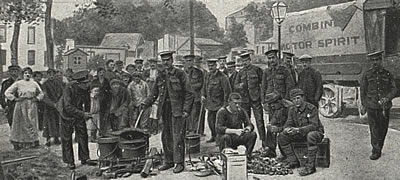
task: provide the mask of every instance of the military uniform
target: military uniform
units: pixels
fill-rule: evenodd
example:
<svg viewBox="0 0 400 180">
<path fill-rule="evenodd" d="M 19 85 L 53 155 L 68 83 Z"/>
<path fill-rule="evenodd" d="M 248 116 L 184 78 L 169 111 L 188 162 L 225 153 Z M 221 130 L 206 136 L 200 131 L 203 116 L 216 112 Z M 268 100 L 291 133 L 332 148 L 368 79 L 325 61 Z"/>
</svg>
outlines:
<svg viewBox="0 0 400 180">
<path fill-rule="evenodd" d="M 320 73 L 316 70 L 311 67 L 309 67 L 302 70 L 299 75 L 298 82 L 298 87 L 303 90 L 305 99 L 308 102 L 312 104 L 318 108 L 318 104 L 322 96 L 323 92 L 323 88 L 322 77 Z M 305 55 L 304 55 L 299 58 L 300 61 L 304 61 L 311 60 L 311 56 Z"/>
<path fill-rule="evenodd" d="M 172 163 L 183 165 L 185 156 L 184 142 L 185 132 L 185 121 L 183 118 L 184 113 L 190 114 L 194 97 L 192 88 L 185 72 L 176 68 L 172 68 L 170 71 L 166 70 L 160 73 L 156 80 L 156 87 L 152 89 L 151 95 L 145 100 L 144 104 L 148 107 L 156 101 L 158 97 L 160 98 L 159 107 L 159 114 L 162 114 L 163 127 L 162 134 L 162 140 L 165 164 L 171 165 Z M 172 52 L 165 52 L 165 54 L 160 55 L 162 59 L 164 55 L 172 58 Z"/>
<path fill-rule="evenodd" d="M 279 65 L 276 67 L 270 67 L 264 70 L 261 90 L 265 90 L 264 95 L 272 92 L 276 92 L 280 93 L 281 97 L 288 99 L 289 99 L 289 92 L 293 87 L 294 89 L 294 82 L 290 74 L 284 66 Z"/>
<path fill-rule="evenodd" d="M 217 134 L 216 133 L 215 125 L 216 121 L 216 116 L 219 109 L 225 105 L 227 105 L 228 99 L 231 92 L 231 88 L 229 82 L 229 81 L 226 75 L 219 71 L 214 72 L 216 73 L 209 72 L 206 77 L 205 80 L 205 85 L 203 89 L 202 96 L 206 97 L 205 103 L 205 107 L 208 111 L 208 117 L 207 115 L 208 124 L 210 128 L 211 132 L 211 136 L 215 139 Z"/>
<path fill-rule="evenodd" d="M 73 82 L 67 85 L 65 89 L 61 98 L 62 111 L 60 113 L 61 119 L 60 130 L 61 128 L 62 151 L 63 161 L 68 164 L 71 169 L 75 168 L 74 161 L 74 156 L 72 142 L 72 134 L 75 129 L 75 135 L 78 142 L 78 151 L 79 161 L 80 159 L 83 165 L 89 158 L 88 138 L 86 122 L 87 118 L 90 118 L 84 113 L 89 111 L 90 102 L 90 98 L 89 93 L 87 89 L 81 89 L 79 85 L 80 81 L 87 81 L 88 73 L 87 71 L 82 71 L 75 73 L 72 77 L 73 79 L 79 81 L 79 82 Z"/>
<path fill-rule="evenodd" d="M 197 131 L 199 135 L 206 135 L 204 134 L 205 122 L 205 115 L 206 113 L 205 106 L 206 105 L 202 104 L 199 115 L 199 123 Z M 201 66 L 203 57 L 199 56 L 196 55 L 194 60 L 196 68 L 200 69 L 203 73 L 204 81 L 203 83 L 205 83 L 205 78 L 208 72 L 208 71 Z M 204 85 L 203 86 L 204 88 Z"/>
<path fill-rule="evenodd" d="M 201 92 L 204 82 L 204 74 L 201 70 L 194 67 L 190 67 L 187 72 L 189 80 L 191 84 L 194 94 L 194 101 L 191 116 L 192 117 L 188 118 L 187 130 L 191 132 L 196 132 L 198 128 L 199 118 L 201 107 Z"/>
<path fill-rule="evenodd" d="M 286 52 L 281 53 L 283 54 L 283 62 L 284 60 L 283 64 L 287 69 L 293 80 L 295 87 L 297 83 L 296 72 L 296 71 L 293 65 L 292 64 L 292 58 L 296 55 L 292 54 L 294 53 Z"/>
<path fill-rule="evenodd" d="M 242 106 L 248 114 L 251 119 L 251 107 L 253 110 L 260 139 L 263 141 L 263 147 L 265 146 L 265 142 L 266 136 L 265 127 L 263 117 L 263 109 L 261 103 L 261 86 L 263 71 L 261 68 L 251 64 L 249 64 L 240 71 L 237 76 L 235 80 L 234 87 L 235 91 L 240 93 L 243 101 Z M 243 59 L 250 58 L 250 55 L 247 53 L 245 53 L 240 56 L 242 60 Z"/>
<path fill-rule="evenodd" d="M 368 70 L 363 74 L 360 85 L 360 91 L 361 101 L 362 105 L 366 108 L 368 116 L 368 121 L 370 128 L 372 151 L 374 157 L 369 157 L 373 160 L 378 159 L 381 154 L 388 128 L 390 111 L 392 104 L 391 100 L 394 98 L 397 92 L 393 76 L 390 72 L 382 67 L 376 67 Z M 382 52 L 375 53 L 369 54 L 369 57 L 374 58 L 381 58 Z"/>
</svg>

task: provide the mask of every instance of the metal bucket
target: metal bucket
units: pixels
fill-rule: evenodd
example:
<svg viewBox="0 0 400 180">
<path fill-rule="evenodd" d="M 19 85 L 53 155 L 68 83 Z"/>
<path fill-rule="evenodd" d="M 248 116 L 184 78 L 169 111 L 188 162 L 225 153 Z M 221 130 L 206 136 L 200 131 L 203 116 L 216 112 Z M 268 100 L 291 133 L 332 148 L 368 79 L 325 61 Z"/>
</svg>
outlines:
<svg viewBox="0 0 400 180">
<path fill-rule="evenodd" d="M 188 135 L 185 137 L 186 151 L 190 153 L 200 153 L 200 135 L 198 134 L 190 134 L 192 135 Z"/>
<path fill-rule="evenodd" d="M 100 159 L 111 159 L 118 158 L 119 154 L 120 154 L 120 150 L 118 146 L 119 137 L 99 137 L 98 140 L 98 155 Z"/>
<path fill-rule="evenodd" d="M 142 139 L 126 140 L 121 140 L 119 146 L 121 150 L 121 158 L 126 159 L 130 159 L 140 157 L 145 157 L 147 151 L 149 147 L 148 139 L 147 141 L 145 138 L 140 138 Z"/>
</svg>

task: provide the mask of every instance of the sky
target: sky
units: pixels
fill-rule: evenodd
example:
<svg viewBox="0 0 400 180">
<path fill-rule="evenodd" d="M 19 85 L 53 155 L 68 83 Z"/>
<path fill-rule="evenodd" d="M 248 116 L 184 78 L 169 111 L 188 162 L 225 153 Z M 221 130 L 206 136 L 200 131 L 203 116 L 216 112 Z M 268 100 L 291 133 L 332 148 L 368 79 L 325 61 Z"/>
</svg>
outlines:
<svg viewBox="0 0 400 180">
<path fill-rule="evenodd" d="M 206 5 L 215 16 L 216 16 L 219 23 L 222 28 L 224 28 L 225 21 L 225 17 L 231 13 L 244 7 L 250 2 L 254 1 L 252 0 L 197 0 L 206 4 Z M 63 19 L 72 15 L 75 8 L 75 4 L 84 2 L 89 0 L 53 0 L 53 4 L 52 15 L 55 18 L 59 19 Z M 148 0 L 151 1 L 153 0 Z"/>
</svg>

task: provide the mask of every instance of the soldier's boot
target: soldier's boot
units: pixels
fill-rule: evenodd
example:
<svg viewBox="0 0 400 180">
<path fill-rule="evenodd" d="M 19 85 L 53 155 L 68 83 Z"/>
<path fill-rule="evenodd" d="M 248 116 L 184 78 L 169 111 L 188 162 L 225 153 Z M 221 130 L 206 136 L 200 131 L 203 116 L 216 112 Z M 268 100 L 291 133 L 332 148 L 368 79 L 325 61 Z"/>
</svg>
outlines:
<svg viewBox="0 0 400 180">
<path fill-rule="evenodd" d="M 293 169 L 299 167 L 300 165 L 299 161 L 298 161 L 297 157 L 296 157 L 292 147 L 291 144 L 286 145 L 282 146 L 281 145 L 281 150 L 285 153 L 287 158 L 286 159 L 286 163 L 288 167 L 289 168 Z"/>
<path fill-rule="evenodd" d="M 308 147 L 307 160 L 305 167 L 299 171 L 299 175 L 302 176 L 304 176 L 312 174 L 316 172 L 315 164 L 316 160 L 316 155 L 318 150 L 317 146 L 310 146 L 312 147 Z"/>
</svg>

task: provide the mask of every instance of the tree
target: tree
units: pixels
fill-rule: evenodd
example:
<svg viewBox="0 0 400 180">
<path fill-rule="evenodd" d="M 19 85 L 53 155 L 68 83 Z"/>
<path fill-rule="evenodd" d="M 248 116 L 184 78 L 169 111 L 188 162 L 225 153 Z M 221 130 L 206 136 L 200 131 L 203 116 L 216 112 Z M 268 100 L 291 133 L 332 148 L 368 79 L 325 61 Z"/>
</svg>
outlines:
<svg viewBox="0 0 400 180">
<path fill-rule="evenodd" d="M 53 1 L 54 0 L 47 0 L 45 3 L 46 7 L 45 16 L 45 31 L 46 43 L 47 63 L 49 68 L 54 68 L 54 46 L 52 34 L 51 30 L 52 26 L 51 12 Z"/>
<path fill-rule="evenodd" d="M 241 47 L 246 47 L 246 43 L 248 43 L 248 38 L 246 37 L 246 33 L 244 29 L 244 25 L 240 23 L 238 23 L 234 20 L 229 28 L 226 33 L 225 36 L 224 41 L 223 39 L 224 49 L 219 53 L 224 54 L 228 54 L 231 50 L 232 48 Z"/>
<path fill-rule="evenodd" d="M 259 37 L 256 37 L 258 41 L 263 41 L 268 39 L 272 37 L 273 27 L 273 19 L 271 15 L 271 11 L 270 7 L 271 7 L 273 2 L 267 2 L 259 3 L 251 2 L 244 8 L 245 16 L 247 22 L 251 22 L 255 27 L 257 34 L 260 34 Z"/>
<path fill-rule="evenodd" d="M 18 43 L 20 30 L 20 26 L 23 22 L 34 25 L 38 25 L 38 23 L 43 21 L 44 11 L 43 13 L 42 3 L 38 2 L 25 3 L 25 0 L 18 0 L 17 2 L 13 1 L 5 1 L 3 5 L 0 10 L 0 19 L 11 26 L 10 24 L 13 23 L 14 29 L 12 41 L 10 46 L 11 50 L 11 64 L 18 64 Z"/>
</svg>

